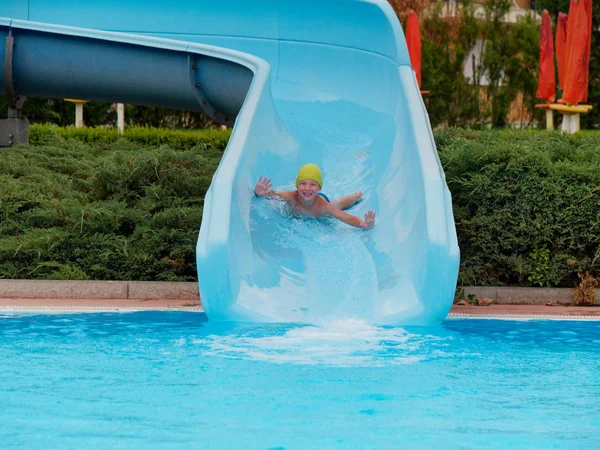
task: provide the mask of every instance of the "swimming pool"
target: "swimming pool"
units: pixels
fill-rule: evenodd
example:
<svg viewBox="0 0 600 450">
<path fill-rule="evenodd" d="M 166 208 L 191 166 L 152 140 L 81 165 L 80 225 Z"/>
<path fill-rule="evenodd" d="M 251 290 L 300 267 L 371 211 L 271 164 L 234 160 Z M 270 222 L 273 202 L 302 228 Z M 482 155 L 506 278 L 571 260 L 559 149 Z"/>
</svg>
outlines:
<svg viewBox="0 0 600 450">
<path fill-rule="evenodd" d="M 0 440 L 3 448 L 162 448 L 252 449 L 519 448 L 600 448 L 600 322 L 470 320 L 457 318 L 432 327 L 382 328 L 351 320 L 335 322 L 323 329 L 314 326 L 217 324 L 204 321 L 203 314 L 176 312 L 146 312 L 138 313 L 50 314 L 0 313 Z"/>
</svg>

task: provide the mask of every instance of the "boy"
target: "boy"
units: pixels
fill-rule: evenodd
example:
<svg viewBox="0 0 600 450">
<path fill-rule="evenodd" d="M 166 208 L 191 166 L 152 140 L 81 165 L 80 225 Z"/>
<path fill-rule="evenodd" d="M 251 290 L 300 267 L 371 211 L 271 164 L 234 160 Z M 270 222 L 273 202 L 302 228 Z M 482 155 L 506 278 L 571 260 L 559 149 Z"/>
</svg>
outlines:
<svg viewBox="0 0 600 450">
<path fill-rule="evenodd" d="M 362 220 L 358 217 L 348 214 L 342 211 L 351 207 L 361 200 L 362 192 L 358 191 L 351 195 L 343 197 L 330 203 L 326 195 L 319 192 L 322 186 L 322 173 L 318 166 L 311 164 L 306 164 L 300 168 L 296 180 L 297 191 L 277 192 L 270 190 L 272 184 L 269 178 L 260 177 L 255 187 L 254 193 L 259 197 L 276 198 L 284 200 L 292 209 L 294 213 L 316 217 L 321 217 L 330 215 L 352 226 L 366 230 L 373 228 L 375 221 L 375 213 L 370 210 L 364 215 L 366 219 Z"/>
</svg>

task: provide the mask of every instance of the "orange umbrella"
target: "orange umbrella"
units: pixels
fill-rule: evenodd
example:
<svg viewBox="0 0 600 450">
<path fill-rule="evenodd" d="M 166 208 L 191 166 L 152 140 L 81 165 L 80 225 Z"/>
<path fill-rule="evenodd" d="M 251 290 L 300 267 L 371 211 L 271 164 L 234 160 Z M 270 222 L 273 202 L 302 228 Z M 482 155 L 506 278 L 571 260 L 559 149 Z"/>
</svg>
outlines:
<svg viewBox="0 0 600 450">
<path fill-rule="evenodd" d="M 548 11 L 544 9 L 542 16 L 542 21 L 540 39 L 540 62 L 538 82 L 538 86 L 536 94 L 536 98 L 544 99 L 550 102 L 554 102 L 555 98 L 555 88 L 554 49 L 552 35 L 552 27 Z"/>
<path fill-rule="evenodd" d="M 418 18 L 417 14 L 413 11 L 408 14 L 406 28 L 406 40 L 411 63 L 413 69 L 416 73 L 416 76 L 419 87 L 421 87 L 421 42 Z"/>
<path fill-rule="evenodd" d="M 567 50 L 566 46 L 567 36 L 567 15 L 561 12 L 558 15 L 555 43 L 556 56 L 558 71 L 559 86 L 563 88 L 565 83 L 567 60 Z"/>
<path fill-rule="evenodd" d="M 563 98 L 564 102 L 571 104 L 575 104 L 587 101 L 591 36 L 591 21 L 587 11 L 591 11 L 591 0 L 581 0 L 577 7 L 575 15 L 569 17 L 568 26 L 569 30 L 573 21 L 571 42 L 569 47 L 568 62 Z"/>
<path fill-rule="evenodd" d="M 578 7 L 578 0 L 570 0 L 568 15 L 567 31 L 566 54 L 567 54 L 566 59 L 567 61 L 566 68 L 568 68 L 568 56 L 571 46 L 573 38 L 577 7 Z"/>
<path fill-rule="evenodd" d="M 584 97 L 582 101 L 587 102 L 588 89 L 589 75 L 589 66 L 591 51 L 592 25 L 592 0 L 585 0 L 583 2 L 585 6 L 586 15 L 588 20 L 587 25 L 587 29 L 588 31 L 585 57 L 584 64 L 585 68 L 584 75 L 585 79 L 584 83 L 585 87 L 585 93 Z"/>
</svg>

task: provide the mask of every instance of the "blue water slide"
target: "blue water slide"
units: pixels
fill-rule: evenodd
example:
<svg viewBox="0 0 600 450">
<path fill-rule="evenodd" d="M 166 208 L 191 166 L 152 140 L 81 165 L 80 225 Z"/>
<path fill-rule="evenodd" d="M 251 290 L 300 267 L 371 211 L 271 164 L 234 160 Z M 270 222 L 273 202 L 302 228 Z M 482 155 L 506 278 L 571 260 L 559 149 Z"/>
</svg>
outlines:
<svg viewBox="0 0 600 450">
<path fill-rule="evenodd" d="M 233 126 L 231 138 L 206 197 L 197 248 L 198 277 L 202 301 L 210 320 L 323 323 L 350 316 L 376 324 L 412 324 L 443 320 L 451 305 L 456 284 L 459 256 L 450 197 L 435 146 L 426 111 L 410 63 L 402 31 L 394 13 L 385 0 L 265 0 L 216 2 L 204 0 L 89 1 L 75 0 L 3 0 L 0 11 L 0 37 L 11 38 L 14 46 L 0 49 L 0 89 L 27 96 L 63 97 L 162 106 L 204 112 L 220 123 Z M 361 217 L 369 208 L 377 212 L 376 228 L 365 232 L 334 221 L 293 217 L 278 201 L 255 198 L 253 188 L 260 175 L 272 178 L 275 189 L 293 189 L 297 169 L 308 161 L 320 165 L 324 174 L 323 191 L 332 199 L 360 190 L 364 199 L 348 212 Z"/>
</svg>

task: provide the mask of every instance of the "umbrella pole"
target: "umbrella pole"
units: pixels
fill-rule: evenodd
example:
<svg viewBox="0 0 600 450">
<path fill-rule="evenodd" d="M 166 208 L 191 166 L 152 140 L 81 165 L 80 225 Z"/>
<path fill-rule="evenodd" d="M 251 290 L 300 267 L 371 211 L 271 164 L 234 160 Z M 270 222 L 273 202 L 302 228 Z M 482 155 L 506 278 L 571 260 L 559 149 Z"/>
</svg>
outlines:
<svg viewBox="0 0 600 450">
<path fill-rule="evenodd" d="M 547 109 L 546 112 L 546 128 L 550 130 L 553 130 L 554 128 L 553 117 L 553 112 L 551 109 Z"/>
</svg>

